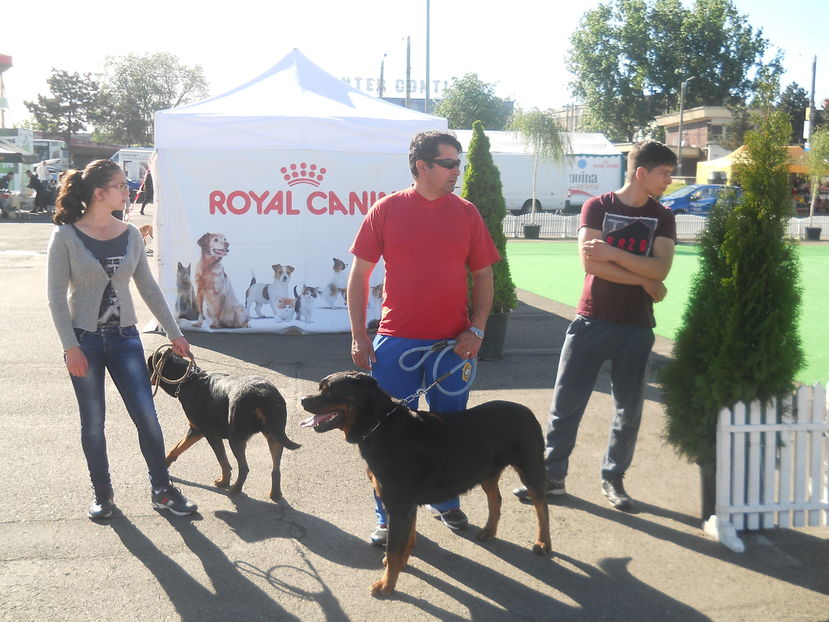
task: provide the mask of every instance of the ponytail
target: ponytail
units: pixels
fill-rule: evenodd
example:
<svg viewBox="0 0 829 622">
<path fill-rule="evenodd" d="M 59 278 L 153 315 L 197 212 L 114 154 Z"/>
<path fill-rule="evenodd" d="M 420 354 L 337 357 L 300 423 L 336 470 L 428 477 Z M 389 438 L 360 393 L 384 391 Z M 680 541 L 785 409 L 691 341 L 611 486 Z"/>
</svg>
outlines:
<svg viewBox="0 0 829 622">
<path fill-rule="evenodd" d="M 104 186 L 109 183 L 116 173 L 121 170 L 118 164 L 110 160 L 101 160 L 92 161 L 81 171 L 72 169 L 66 172 L 62 179 L 58 194 L 53 222 L 58 225 L 74 223 L 82 217 L 85 210 L 90 205 L 96 189 Z"/>
<path fill-rule="evenodd" d="M 87 203 L 82 171 L 72 169 L 68 171 L 63 175 L 56 200 L 56 210 L 52 220 L 56 224 L 70 224 L 76 222 L 82 216 Z"/>
</svg>

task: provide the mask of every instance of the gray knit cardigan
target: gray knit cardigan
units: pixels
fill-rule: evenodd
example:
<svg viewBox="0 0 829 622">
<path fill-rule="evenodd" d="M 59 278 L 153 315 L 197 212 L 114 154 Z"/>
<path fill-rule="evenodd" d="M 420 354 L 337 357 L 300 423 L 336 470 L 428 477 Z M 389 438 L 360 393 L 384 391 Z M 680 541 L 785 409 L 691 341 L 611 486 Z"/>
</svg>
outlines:
<svg viewBox="0 0 829 622">
<path fill-rule="evenodd" d="M 135 226 L 128 225 L 128 240 L 126 254 L 123 261 L 110 279 L 100 262 L 87 248 L 71 225 L 59 225 L 53 230 L 48 247 L 48 282 L 47 287 L 48 301 L 53 321 L 64 351 L 79 345 L 74 332 L 74 327 L 91 332 L 96 332 L 102 296 L 107 285 L 111 281 L 120 306 L 120 323 L 122 327 L 134 325 L 138 322 L 129 286 L 130 279 L 134 280 L 138 292 L 171 340 L 183 336 L 149 267 L 141 234 Z"/>
</svg>

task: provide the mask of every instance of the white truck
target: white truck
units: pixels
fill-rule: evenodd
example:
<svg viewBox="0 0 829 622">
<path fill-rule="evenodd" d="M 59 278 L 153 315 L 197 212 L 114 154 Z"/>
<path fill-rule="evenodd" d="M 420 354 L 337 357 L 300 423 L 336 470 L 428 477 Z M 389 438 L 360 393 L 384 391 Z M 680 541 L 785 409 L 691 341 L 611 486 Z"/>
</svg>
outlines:
<svg viewBox="0 0 829 622">
<path fill-rule="evenodd" d="M 110 159 L 120 165 L 128 179 L 141 182 L 149 166 L 149 160 L 154 150 L 151 148 L 134 148 L 123 148 L 114 153 Z"/>
<path fill-rule="evenodd" d="M 624 171 L 624 158 L 622 152 L 614 146 L 602 134 L 570 132 L 567 136 L 570 144 L 570 153 L 563 162 L 557 163 L 539 160 L 536 176 L 536 212 L 562 212 L 578 209 L 588 198 L 617 189 L 622 186 Z M 532 184 L 535 155 L 528 150 L 518 133 L 505 131 L 486 131 L 494 163 L 499 169 L 507 210 L 514 215 L 526 214 L 532 210 Z M 472 130 L 453 130 L 464 148 L 464 155 L 468 150 Z"/>
</svg>

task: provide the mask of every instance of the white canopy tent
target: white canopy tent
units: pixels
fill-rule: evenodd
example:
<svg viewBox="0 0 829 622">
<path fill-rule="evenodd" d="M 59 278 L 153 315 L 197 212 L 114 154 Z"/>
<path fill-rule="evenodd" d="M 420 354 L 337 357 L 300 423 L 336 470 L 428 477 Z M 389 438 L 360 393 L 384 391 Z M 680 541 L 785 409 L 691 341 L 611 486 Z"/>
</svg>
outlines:
<svg viewBox="0 0 829 622">
<path fill-rule="evenodd" d="M 411 184 L 407 155 L 412 136 L 420 130 L 446 129 L 446 120 L 386 103 L 347 85 L 294 50 L 273 67 L 252 80 L 221 95 L 188 106 L 157 112 L 155 122 L 156 156 L 153 168 L 156 197 L 155 227 L 159 279 L 169 303 L 184 315 L 181 300 L 190 290 L 181 282 L 189 264 L 193 286 L 203 250 L 197 241 L 206 233 L 221 234 L 229 245 L 227 254 L 219 260 L 239 304 L 245 305 L 245 295 L 253 275 L 259 285 L 274 281 L 274 265 L 294 267 L 289 283 L 278 283 L 271 290 L 286 298 L 302 291 L 304 285 L 319 288 L 322 295 L 331 286 L 342 289 L 351 261 L 348 249 L 367 209 L 376 199 Z M 288 319 L 288 310 L 277 318 L 267 303 L 261 308 L 266 317 L 259 318 L 253 305 L 248 327 L 222 327 L 228 330 L 262 332 L 332 332 L 350 329 L 342 294 L 311 300 L 312 314 Z M 206 330 L 221 323 L 209 320 L 197 328 L 191 319 L 181 318 L 180 323 L 186 330 Z M 343 273 L 334 272 L 335 257 L 349 265 Z M 383 279 L 380 270 L 372 281 Z"/>
</svg>

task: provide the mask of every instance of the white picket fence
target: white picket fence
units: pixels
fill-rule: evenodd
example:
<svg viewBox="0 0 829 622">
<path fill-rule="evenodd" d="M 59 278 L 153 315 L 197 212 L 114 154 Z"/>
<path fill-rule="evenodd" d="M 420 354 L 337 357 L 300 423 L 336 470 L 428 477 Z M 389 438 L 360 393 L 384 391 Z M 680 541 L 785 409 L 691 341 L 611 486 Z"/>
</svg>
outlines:
<svg viewBox="0 0 829 622">
<path fill-rule="evenodd" d="M 736 531 L 781 527 L 826 526 L 829 522 L 829 404 L 826 397 L 829 385 L 800 386 L 792 396 L 765 404 L 755 401 L 747 406 L 741 403 L 720 412 L 717 430 L 716 514 L 705 523 L 705 530 L 731 549 L 740 552 L 745 548 Z"/>
<path fill-rule="evenodd" d="M 523 225 L 528 224 L 535 224 L 540 225 L 540 237 L 546 239 L 577 239 L 580 215 L 578 213 L 565 215 L 558 213 L 543 213 L 535 215 L 527 214 L 519 216 L 507 215 L 503 221 L 503 230 L 506 238 L 519 238 L 524 237 Z M 797 239 L 806 239 L 806 228 L 812 226 L 821 228 L 820 240 L 829 240 L 829 216 L 822 215 L 814 217 L 811 221 L 808 217 L 789 219 L 787 233 L 790 237 Z M 707 218 L 693 215 L 681 214 L 676 216 L 676 226 L 677 238 L 682 241 L 689 242 L 695 241 L 704 228 Z"/>
</svg>

